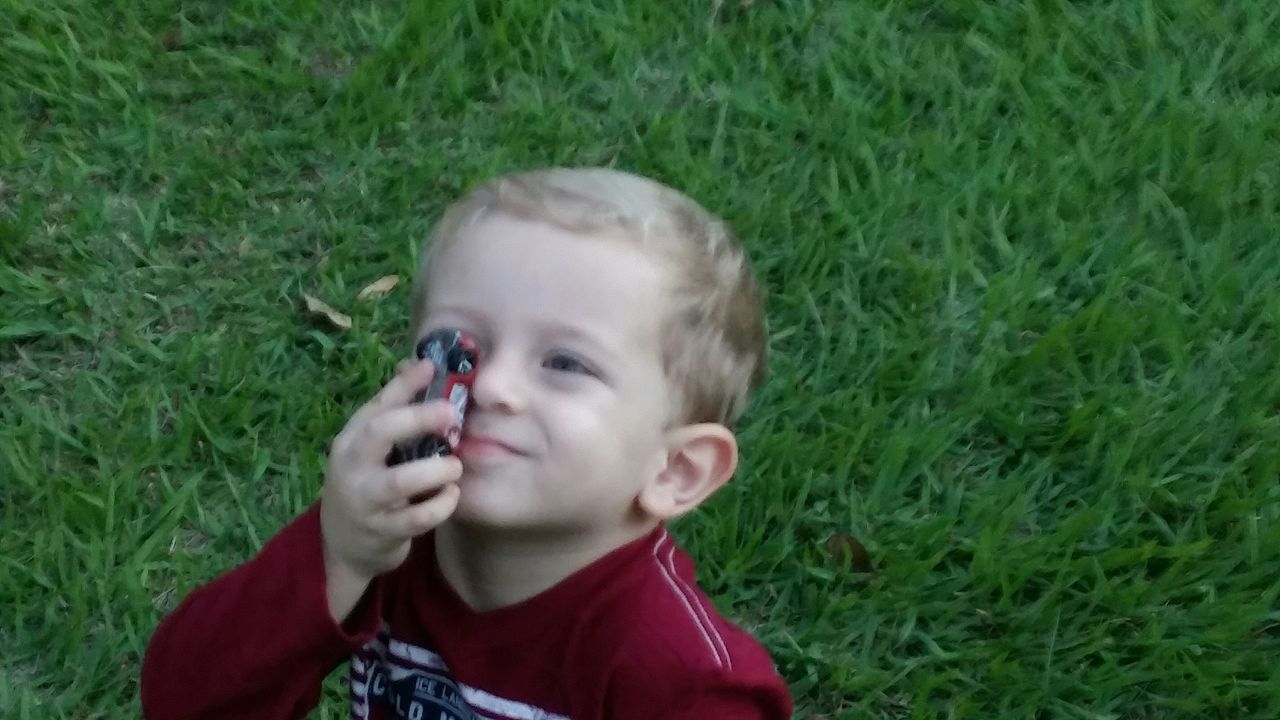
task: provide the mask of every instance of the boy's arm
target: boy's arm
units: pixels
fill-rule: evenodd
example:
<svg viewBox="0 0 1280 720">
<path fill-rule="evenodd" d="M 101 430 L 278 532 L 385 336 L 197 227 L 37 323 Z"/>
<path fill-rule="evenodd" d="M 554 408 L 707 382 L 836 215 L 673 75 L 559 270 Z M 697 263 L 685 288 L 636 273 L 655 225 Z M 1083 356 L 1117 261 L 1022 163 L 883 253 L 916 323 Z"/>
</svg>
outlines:
<svg viewBox="0 0 1280 720">
<path fill-rule="evenodd" d="M 317 703 L 324 677 L 355 649 L 373 637 L 380 622 L 378 610 L 381 581 L 375 581 L 340 627 L 330 614 L 317 503 L 272 538 L 255 558 L 192 592 L 177 609 L 160 623 L 148 646 L 142 670 L 141 691 L 144 715 L 151 720 L 241 717 L 268 720 L 303 717 Z"/>
<path fill-rule="evenodd" d="M 438 525 L 456 506 L 461 465 L 456 457 L 434 457 L 388 467 L 386 461 L 392 446 L 420 436 L 446 433 L 457 421 L 449 402 L 410 403 L 434 376 L 432 362 L 401 362 L 395 377 L 353 415 L 330 446 L 322 500 L 276 535 L 254 559 L 195 591 L 155 630 L 141 671 L 143 713 L 152 720 L 236 717 L 269 720 L 301 717 L 317 703 L 323 679 L 343 658 L 372 638 L 380 625 L 382 579 L 405 561 L 414 538 Z"/>
<path fill-rule="evenodd" d="M 699 688 L 672 702 L 660 712 L 646 714 L 645 717 L 660 717 L 666 720 L 791 720 L 793 710 L 789 692 L 777 675 L 755 679 L 723 676 L 706 679 Z"/>
<path fill-rule="evenodd" d="M 689 663 L 690 655 L 679 656 L 679 650 L 668 647 L 666 652 L 658 653 L 633 644 L 622 647 L 605 682 L 607 694 L 602 703 L 610 720 L 649 720 L 656 717 L 665 720 L 790 720 L 794 711 L 790 692 L 766 651 L 747 635 L 741 631 L 721 636 L 730 661 L 718 667 L 705 663 Z"/>
</svg>

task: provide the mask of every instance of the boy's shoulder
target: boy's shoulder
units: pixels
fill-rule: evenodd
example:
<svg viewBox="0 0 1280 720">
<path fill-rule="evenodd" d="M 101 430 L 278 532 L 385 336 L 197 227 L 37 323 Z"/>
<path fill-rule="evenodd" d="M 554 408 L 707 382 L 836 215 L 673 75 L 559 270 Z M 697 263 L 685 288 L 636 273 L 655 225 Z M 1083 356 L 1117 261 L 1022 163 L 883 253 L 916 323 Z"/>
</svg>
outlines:
<svg viewBox="0 0 1280 720">
<path fill-rule="evenodd" d="M 707 692 L 732 691 L 734 686 L 770 692 L 786 690 L 766 650 L 752 636 L 719 613 L 712 601 L 698 585 L 693 561 L 665 528 L 659 528 L 633 549 L 627 572 L 615 577 L 606 590 L 599 594 L 584 622 L 578 644 L 599 668 L 608 668 L 610 689 L 619 701 L 649 703 L 661 697 L 676 698 Z"/>
<path fill-rule="evenodd" d="M 389 622 L 402 642 L 423 643 L 457 672 L 459 681 L 491 693 L 532 702 L 542 694 L 547 707 L 564 706 L 568 717 L 607 717 L 618 720 L 660 717 L 669 720 L 773 720 L 790 717 L 791 702 L 788 691 L 762 644 L 723 616 L 697 584 L 693 561 L 662 527 L 577 571 L 551 589 L 512 607 L 481 613 L 471 612 L 454 593 L 439 591 L 443 581 L 428 546 L 432 538 L 424 537 L 411 559 L 385 588 L 393 612 Z"/>
<path fill-rule="evenodd" d="M 738 654 L 761 649 L 754 639 L 722 615 L 699 585 L 692 559 L 664 527 L 641 540 L 634 554 L 630 571 L 618 578 L 602 596 L 603 601 L 597 609 L 597 631 L 610 634 L 615 642 L 644 653 L 628 653 L 629 658 L 652 656 L 665 665 L 691 669 L 731 669 Z"/>
</svg>

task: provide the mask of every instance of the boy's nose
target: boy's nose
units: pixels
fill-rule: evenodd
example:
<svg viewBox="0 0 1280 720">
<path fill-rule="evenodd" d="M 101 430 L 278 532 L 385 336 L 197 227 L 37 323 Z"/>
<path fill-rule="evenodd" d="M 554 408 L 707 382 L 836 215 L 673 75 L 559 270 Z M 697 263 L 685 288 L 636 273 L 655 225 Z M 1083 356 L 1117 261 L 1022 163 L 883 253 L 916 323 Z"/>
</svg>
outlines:
<svg viewBox="0 0 1280 720">
<path fill-rule="evenodd" d="M 477 407 L 508 412 L 516 412 L 522 409 L 524 396 L 522 375 L 517 363 L 508 355 L 491 354 L 478 363 L 472 390 L 473 401 Z"/>
</svg>

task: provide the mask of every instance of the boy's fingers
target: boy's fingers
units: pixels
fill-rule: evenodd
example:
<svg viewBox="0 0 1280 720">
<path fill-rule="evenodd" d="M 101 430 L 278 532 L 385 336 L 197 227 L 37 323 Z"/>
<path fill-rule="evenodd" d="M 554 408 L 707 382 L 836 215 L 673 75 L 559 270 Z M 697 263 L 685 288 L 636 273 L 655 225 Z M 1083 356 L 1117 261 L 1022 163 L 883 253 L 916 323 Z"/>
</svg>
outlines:
<svg viewBox="0 0 1280 720">
<path fill-rule="evenodd" d="M 434 366 L 431 362 L 405 360 L 398 365 L 396 374 L 374 397 L 370 404 L 379 407 L 385 407 L 405 404 L 411 401 L 415 394 L 429 384 L 434 374 Z"/>
<path fill-rule="evenodd" d="M 449 483 L 441 488 L 430 498 L 387 514 L 385 518 L 386 528 L 388 532 L 398 537 L 409 538 L 419 535 L 439 525 L 451 515 L 456 508 L 460 491 L 456 483 Z"/>
<path fill-rule="evenodd" d="M 411 404 L 391 408 L 370 417 L 364 428 L 361 451 L 369 458 L 383 459 L 394 444 L 408 441 L 424 435 L 435 434 L 444 435 L 456 422 L 455 414 L 447 401 L 439 400 L 423 404 Z"/>
<path fill-rule="evenodd" d="M 428 386 L 434 374 L 434 366 L 428 362 L 404 360 L 397 367 L 397 373 L 373 397 L 353 414 L 348 424 L 355 424 L 368 422 L 371 416 L 388 407 L 408 404 L 418 391 Z"/>
<path fill-rule="evenodd" d="M 436 490 L 445 485 L 456 482 L 461 477 L 462 465 L 454 456 L 419 460 L 395 466 L 387 471 L 385 483 L 374 491 L 374 501 L 383 508 L 395 512 L 412 503 L 411 498 Z"/>
</svg>

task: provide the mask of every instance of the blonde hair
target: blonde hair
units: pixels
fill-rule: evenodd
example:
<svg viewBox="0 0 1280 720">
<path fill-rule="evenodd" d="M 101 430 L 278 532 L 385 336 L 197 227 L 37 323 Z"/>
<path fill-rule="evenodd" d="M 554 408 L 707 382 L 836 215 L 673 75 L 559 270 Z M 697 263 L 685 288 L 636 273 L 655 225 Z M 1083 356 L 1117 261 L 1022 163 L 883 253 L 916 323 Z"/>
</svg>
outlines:
<svg viewBox="0 0 1280 720">
<path fill-rule="evenodd" d="M 620 235 L 632 240 L 668 266 L 673 283 L 661 358 L 668 378 L 675 388 L 678 419 L 683 422 L 717 422 L 731 427 L 740 417 L 752 392 L 764 378 L 767 355 L 767 336 L 761 296 L 744 249 L 725 224 L 681 192 L 651 180 L 618 170 L 603 168 L 553 168 L 501 176 L 478 186 L 447 210 L 429 238 L 411 295 L 413 328 L 419 328 L 426 308 L 428 271 L 433 257 L 462 234 L 464 229 L 487 213 L 500 212 L 523 219 L 542 221 L 584 235 Z"/>
</svg>

